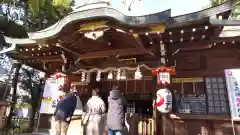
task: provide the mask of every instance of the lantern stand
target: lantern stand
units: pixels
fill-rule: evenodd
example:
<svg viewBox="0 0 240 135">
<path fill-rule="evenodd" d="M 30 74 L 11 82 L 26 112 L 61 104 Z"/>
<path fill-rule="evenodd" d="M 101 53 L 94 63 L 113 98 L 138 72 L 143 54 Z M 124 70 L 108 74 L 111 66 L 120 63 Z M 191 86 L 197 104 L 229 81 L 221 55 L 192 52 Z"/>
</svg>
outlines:
<svg viewBox="0 0 240 135">
<path fill-rule="evenodd" d="M 154 111 L 156 109 L 161 112 L 162 112 L 162 134 L 164 135 L 165 133 L 165 124 L 164 124 L 166 120 L 166 114 L 170 112 L 172 108 L 172 96 L 171 92 L 167 89 L 167 86 L 170 85 L 171 81 L 171 75 L 176 75 L 176 71 L 174 67 L 160 66 L 161 67 L 154 68 L 152 71 L 153 75 L 156 76 L 156 81 L 160 89 L 158 90 L 156 94 L 156 98 L 153 102 Z M 155 111 L 155 115 L 157 114 L 156 111 Z"/>
</svg>

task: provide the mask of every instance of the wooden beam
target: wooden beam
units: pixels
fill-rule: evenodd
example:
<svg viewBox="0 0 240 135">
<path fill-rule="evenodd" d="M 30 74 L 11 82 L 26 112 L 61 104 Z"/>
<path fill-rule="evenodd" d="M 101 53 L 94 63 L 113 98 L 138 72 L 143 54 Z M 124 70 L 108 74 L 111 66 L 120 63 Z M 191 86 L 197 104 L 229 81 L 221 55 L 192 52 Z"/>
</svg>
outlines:
<svg viewBox="0 0 240 135">
<path fill-rule="evenodd" d="M 202 48 L 200 47 L 205 48 L 207 47 L 205 46 L 210 44 L 210 45 L 215 41 L 211 40 L 202 40 L 204 41 L 199 41 L 193 42 L 195 41 L 191 42 L 184 42 L 186 43 L 175 44 L 170 47 L 169 46 L 169 50 L 171 50 L 171 53 L 174 54 L 180 50 L 186 50 L 190 49 L 190 50 L 197 47 L 198 48 Z"/>
<path fill-rule="evenodd" d="M 192 120 L 190 119 L 195 120 L 219 120 L 230 121 L 231 119 L 232 118 L 228 115 L 202 115 L 186 114 L 176 114 L 178 115 L 174 114 L 169 114 L 169 116 L 171 119 L 180 120 L 185 120 L 189 119 Z"/>
<path fill-rule="evenodd" d="M 219 38 L 218 38 L 223 28 L 222 26 L 216 26 L 214 27 L 213 28 L 213 32 L 210 38 L 211 39 L 206 40 L 196 41 L 189 42 L 185 42 L 177 44 L 171 45 L 173 46 L 169 48 L 171 48 L 171 53 L 174 53 L 179 50 L 186 50 L 196 48 L 201 49 L 201 47 L 204 48 L 206 48 L 206 44 L 207 46 L 213 44 L 215 42 L 219 42 Z"/>
<path fill-rule="evenodd" d="M 121 49 L 111 50 L 101 51 L 93 52 L 89 52 L 85 54 L 81 55 L 80 56 L 78 60 L 85 59 L 103 58 L 104 57 L 117 55 L 122 56 L 133 55 L 142 54 L 146 54 L 150 52 L 149 50 L 145 49 L 133 48 L 129 48 L 131 49 Z"/>
<path fill-rule="evenodd" d="M 223 26 L 217 26 L 219 27 L 215 27 L 213 33 L 210 38 L 210 40 L 214 41 L 217 40 L 223 28 Z"/>
<path fill-rule="evenodd" d="M 138 34 L 133 34 L 134 39 L 136 40 L 137 44 L 134 44 L 136 47 L 137 48 L 141 47 L 139 48 L 144 49 L 145 48 Z"/>
<path fill-rule="evenodd" d="M 225 20 L 214 19 L 210 19 L 209 21 L 211 25 L 216 26 L 240 26 L 240 20 L 229 20 L 223 19 Z"/>
<path fill-rule="evenodd" d="M 66 51 L 75 55 L 80 56 L 80 54 L 72 50 L 60 45 L 56 46 L 60 48 L 61 48 Z"/>
</svg>

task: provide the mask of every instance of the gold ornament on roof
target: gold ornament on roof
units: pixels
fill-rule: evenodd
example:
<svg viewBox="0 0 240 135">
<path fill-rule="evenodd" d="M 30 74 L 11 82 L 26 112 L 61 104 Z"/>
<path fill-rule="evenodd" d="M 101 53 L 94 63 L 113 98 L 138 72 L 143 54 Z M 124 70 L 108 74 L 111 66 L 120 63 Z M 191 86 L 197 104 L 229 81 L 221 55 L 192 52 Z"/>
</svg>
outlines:
<svg viewBox="0 0 240 135">
<path fill-rule="evenodd" d="M 107 28 L 108 26 L 107 25 L 107 21 L 102 21 L 98 22 L 94 22 L 82 24 L 81 23 L 79 31 L 92 31 L 103 28 Z"/>
<path fill-rule="evenodd" d="M 150 26 L 151 32 L 156 33 L 158 32 L 163 33 L 165 30 L 165 25 L 161 24 L 159 25 L 151 26 L 151 28 Z"/>
</svg>

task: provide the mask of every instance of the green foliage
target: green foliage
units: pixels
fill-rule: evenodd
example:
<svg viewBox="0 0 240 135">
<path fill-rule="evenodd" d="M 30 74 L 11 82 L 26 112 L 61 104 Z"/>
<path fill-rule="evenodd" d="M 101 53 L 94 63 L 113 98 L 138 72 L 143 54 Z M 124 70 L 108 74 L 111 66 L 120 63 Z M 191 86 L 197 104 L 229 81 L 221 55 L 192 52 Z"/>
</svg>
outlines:
<svg viewBox="0 0 240 135">
<path fill-rule="evenodd" d="M 232 0 L 233 2 L 233 7 L 231 17 L 235 19 L 240 19 L 240 0 Z M 211 7 L 216 6 L 223 3 L 227 1 L 228 0 L 208 0 L 210 1 L 210 5 L 207 5 L 203 7 L 204 9 L 207 8 Z"/>
<path fill-rule="evenodd" d="M 20 21 L 24 24 L 25 28 L 29 31 L 34 31 L 41 30 L 48 27 L 52 25 L 72 11 L 71 7 L 72 7 L 74 3 L 73 0 L 0 0 L 1 5 L 0 6 L 0 14 L 4 15 L 11 19 L 15 21 Z M 5 6 L 3 9 L 3 5 Z"/>
<path fill-rule="evenodd" d="M 71 1 L 67 0 L 53 0 L 53 5 L 57 7 L 59 7 L 57 6 L 63 7 L 67 9 L 69 9 L 71 5 Z"/>
<path fill-rule="evenodd" d="M 39 13 L 41 8 L 44 7 L 45 1 L 46 0 L 28 0 L 28 5 L 29 9 L 32 13 L 37 14 Z"/>
<path fill-rule="evenodd" d="M 2 19 L 0 19 L 0 30 L 3 31 L 5 36 L 17 38 L 24 38 L 28 37 L 27 33 L 24 27 L 16 24 L 16 23 L 10 20 L 5 19 L 7 18 L 2 17 Z"/>
</svg>

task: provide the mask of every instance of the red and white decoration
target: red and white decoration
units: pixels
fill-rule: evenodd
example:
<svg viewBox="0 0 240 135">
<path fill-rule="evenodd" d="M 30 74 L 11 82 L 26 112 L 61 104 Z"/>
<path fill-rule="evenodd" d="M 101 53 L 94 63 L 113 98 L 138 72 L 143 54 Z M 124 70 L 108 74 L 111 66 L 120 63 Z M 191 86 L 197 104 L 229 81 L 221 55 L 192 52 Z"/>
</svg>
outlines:
<svg viewBox="0 0 240 135">
<path fill-rule="evenodd" d="M 62 91 L 56 91 L 56 94 L 53 98 L 52 103 L 52 107 L 55 108 L 58 102 L 64 97 L 66 93 Z"/>
<path fill-rule="evenodd" d="M 65 95 L 66 94 L 62 91 L 59 91 L 58 86 L 55 79 L 51 78 L 48 78 L 46 81 L 44 90 L 42 100 L 40 111 L 40 113 L 49 114 L 53 114 L 54 111 L 57 104 Z"/>
<path fill-rule="evenodd" d="M 156 99 L 153 104 L 153 107 L 156 107 L 158 110 L 159 111 L 162 113 L 169 113 L 172 109 L 172 95 L 170 91 L 168 89 L 164 88 L 165 89 L 159 89 L 156 94 Z"/>
<path fill-rule="evenodd" d="M 56 73 L 51 76 L 51 78 L 56 80 L 56 83 L 59 89 L 65 87 L 63 86 L 67 83 L 65 82 L 69 82 L 68 81 L 67 75 L 59 72 Z"/>
</svg>

